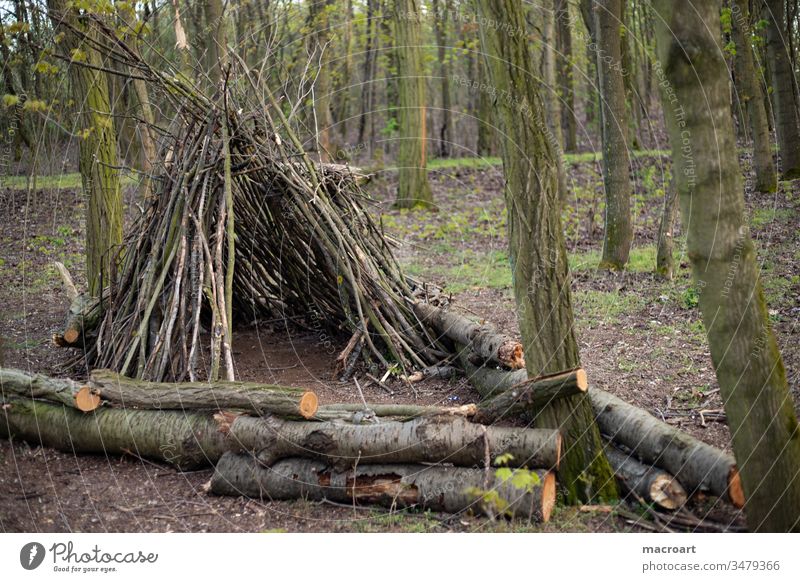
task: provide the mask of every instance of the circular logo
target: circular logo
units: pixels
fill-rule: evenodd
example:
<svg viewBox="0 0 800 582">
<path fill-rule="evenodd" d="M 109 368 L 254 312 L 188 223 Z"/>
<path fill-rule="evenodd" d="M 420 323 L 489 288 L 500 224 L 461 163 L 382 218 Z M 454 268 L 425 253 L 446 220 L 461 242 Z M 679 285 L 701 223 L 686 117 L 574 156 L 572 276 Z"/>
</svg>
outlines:
<svg viewBox="0 0 800 582">
<path fill-rule="evenodd" d="M 37 542 L 30 542 L 23 546 L 20 552 L 20 562 L 23 568 L 27 570 L 33 570 L 40 566 L 45 557 L 45 549 L 43 545 Z"/>
</svg>

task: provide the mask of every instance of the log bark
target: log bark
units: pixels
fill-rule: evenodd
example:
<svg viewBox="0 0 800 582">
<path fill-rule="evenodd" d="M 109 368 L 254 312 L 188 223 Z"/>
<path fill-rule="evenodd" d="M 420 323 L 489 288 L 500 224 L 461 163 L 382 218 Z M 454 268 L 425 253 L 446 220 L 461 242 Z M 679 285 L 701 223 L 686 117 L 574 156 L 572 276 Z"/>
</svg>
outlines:
<svg viewBox="0 0 800 582">
<path fill-rule="evenodd" d="M 286 459 L 269 468 L 264 468 L 250 455 L 227 453 L 220 460 L 211 481 L 211 492 L 220 495 L 243 495 L 249 497 L 274 500 L 288 499 L 327 500 L 346 503 L 376 505 L 388 507 L 410 507 L 455 513 L 468 511 L 493 515 L 500 513 L 547 522 L 555 503 L 556 493 L 554 472 L 536 471 L 540 483 L 529 490 L 515 488 L 510 480 L 503 481 L 490 473 L 487 485 L 485 470 L 467 468 L 400 464 L 396 465 L 362 465 L 347 471 L 336 471 L 319 461 L 299 459 Z M 496 491 L 505 506 L 501 511 L 484 502 L 480 491 Z"/>
<path fill-rule="evenodd" d="M 311 418 L 317 413 L 318 399 L 315 393 L 303 389 L 267 384 L 238 382 L 194 383 L 156 383 L 128 378 L 107 370 L 96 370 L 91 373 L 90 380 L 84 384 L 66 379 L 55 379 L 40 375 L 32 376 L 18 370 L 0 368 L 0 383 L 3 393 L 47 400 L 69 406 L 86 412 L 96 409 L 104 403 L 112 407 L 154 410 L 211 410 L 228 409 L 241 410 L 257 414 L 268 413 L 291 418 Z"/>
<path fill-rule="evenodd" d="M 87 334 L 96 329 L 100 322 L 103 312 L 100 298 L 80 295 L 72 301 L 67 314 L 63 332 L 53 336 L 54 344 L 60 347 L 84 347 Z"/>
<path fill-rule="evenodd" d="M 512 418 L 518 415 L 535 413 L 555 401 L 564 398 L 585 393 L 589 389 L 585 371 L 580 369 L 569 372 L 529 379 L 509 387 L 492 398 L 482 401 L 479 405 L 478 420 L 485 423 L 495 422 L 504 418 Z"/>
<path fill-rule="evenodd" d="M 611 445 L 607 445 L 605 449 L 606 455 L 614 471 L 622 490 L 633 493 L 645 501 L 654 504 L 663 509 L 673 510 L 683 506 L 687 499 L 686 491 L 673 475 L 654 467 L 642 464 L 630 455 L 625 454 Z"/>
<path fill-rule="evenodd" d="M 210 415 L 180 411 L 127 410 L 108 408 L 99 409 L 87 415 L 65 405 L 5 396 L 0 414 L 0 436 L 7 438 L 13 437 L 70 453 L 90 453 L 110 455 L 128 454 L 166 462 L 182 470 L 193 469 L 215 463 L 225 450 L 225 440 Z"/>
<path fill-rule="evenodd" d="M 4 398 L 9 397 L 13 395 L 33 399 L 42 399 L 72 407 L 84 412 L 96 409 L 100 403 L 99 397 L 93 393 L 88 385 L 82 384 L 69 379 L 55 379 L 40 375 L 30 375 L 15 369 L 0 368 L 0 392 Z"/>
<path fill-rule="evenodd" d="M 417 316 L 425 324 L 437 332 L 464 346 L 483 360 L 495 362 L 512 369 L 520 369 L 525 367 L 522 344 L 518 341 L 499 333 L 490 326 L 482 325 L 452 311 L 448 311 L 423 303 L 415 303 L 413 309 Z"/>
<path fill-rule="evenodd" d="M 405 420 L 425 416 L 434 416 L 443 415 L 460 416 L 468 418 L 472 417 L 478 412 L 477 405 L 469 404 L 457 407 L 424 406 L 407 404 L 377 404 L 367 403 L 366 410 L 363 404 L 347 403 L 321 405 L 313 417 L 314 420 L 325 421 L 342 420 L 356 424 L 374 422 L 380 418 L 391 418 L 397 420 Z"/>
<path fill-rule="evenodd" d="M 259 414 L 268 413 L 293 418 L 311 418 L 317 413 L 318 399 L 315 393 L 304 389 L 257 383 L 220 381 L 213 383 L 202 382 L 190 383 L 156 383 L 128 378 L 107 370 L 94 370 L 90 377 L 90 386 L 101 398 L 119 407 L 162 410 L 169 409 L 185 410 L 194 409 L 237 409 Z"/>
<path fill-rule="evenodd" d="M 239 416 L 229 424 L 223 420 L 220 429 L 229 435 L 232 449 L 250 452 L 265 466 L 271 466 L 280 459 L 291 457 L 313 458 L 341 467 L 357 464 L 402 463 L 447 463 L 466 467 L 483 465 L 488 457 L 493 461 L 499 456 L 509 454 L 513 457 L 507 466 L 554 469 L 558 467 L 561 450 L 561 438 L 557 430 L 486 426 L 474 424 L 459 416 L 440 416 L 419 418 L 404 422 L 385 422 L 368 425 L 288 421 L 273 417 L 258 418 Z"/>
<path fill-rule="evenodd" d="M 706 491 L 730 501 L 737 507 L 743 507 L 744 496 L 737 466 L 733 457 L 716 448 L 695 439 L 689 435 L 655 418 L 644 410 L 629 404 L 609 393 L 595 389 L 588 393 L 602 433 L 615 442 L 623 445 L 631 450 L 632 454 L 646 463 L 654 465 L 672 473 L 689 493 Z"/>
</svg>

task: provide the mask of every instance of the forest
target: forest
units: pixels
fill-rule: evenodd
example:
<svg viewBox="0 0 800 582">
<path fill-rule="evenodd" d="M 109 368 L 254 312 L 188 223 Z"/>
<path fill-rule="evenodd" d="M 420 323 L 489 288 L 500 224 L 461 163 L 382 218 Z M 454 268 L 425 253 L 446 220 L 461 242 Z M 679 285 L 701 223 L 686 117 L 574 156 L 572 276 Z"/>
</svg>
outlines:
<svg viewBox="0 0 800 582">
<path fill-rule="evenodd" d="M 800 352 L 796 345 L 800 308 L 800 16 L 797 0 L 0 0 L 0 532 L 799 532 L 800 523 Z"/>
</svg>

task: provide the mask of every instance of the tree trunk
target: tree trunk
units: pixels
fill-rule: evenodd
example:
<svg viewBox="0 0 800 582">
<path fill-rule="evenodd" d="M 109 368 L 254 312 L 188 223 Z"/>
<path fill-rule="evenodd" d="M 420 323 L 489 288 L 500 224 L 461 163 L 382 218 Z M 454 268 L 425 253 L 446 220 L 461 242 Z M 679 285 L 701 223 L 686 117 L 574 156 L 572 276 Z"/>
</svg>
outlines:
<svg viewBox="0 0 800 582">
<path fill-rule="evenodd" d="M 408 507 L 453 513 L 459 513 L 469 510 L 490 515 L 507 515 L 548 521 L 555 502 L 555 475 L 547 471 L 535 471 L 538 484 L 528 488 L 516 488 L 510 479 L 505 481 L 480 469 L 418 465 L 361 465 L 346 471 L 336 471 L 320 461 L 297 459 L 286 459 L 269 468 L 265 468 L 249 455 L 226 453 L 220 460 L 211 481 L 211 492 L 220 495 L 246 496 L 258 499 L 280 500 L 285 499 L 327 500 L 351 504 L 381 505 L 387 507 Z M 482 499 L 496 492 L 494 503 Z"/>
<path fill-rule="evenodd" d="M 332 158 L 332 146 L 330 134 L 333 123 L 331 108 L 331 90 L 330 65 L 328 56 L 331 50 L 329 45 L 330 37 L 330 15 L 332 0 L 309 0 L 309 26 L 312 32 L 308 35 L 309 49 L 314 66 L 312 70 L 316 71 L 316 78 L 313 89 L 314 117 L 311 125 L 316 131 L 320 162 L 329 162 Z"/>
<path fill-rule="evenodd" d="M 543 0 L 538 7 L 541 15 L 542 37 L 542 76 L 544 84 L 544 103 L 548 129 L 552 132 L 554 149 L 559 150 L 563 149 L 563 135 L 561 127 L 561 110 L 556 67 L 556 30 L 555 5 L 558 0 Z"/>
<path fill-rule="evenodd" d="M 487 90 L 477 90 L 477 141 L 476 148 L 478 156 L 490 156 L 495 154 L 495 131 L 491 96 Z M 477 66 L 479 86 L 488 82 L 489 76 L 487 64 L 481 57 Z"/>
<path fill-rule="evenodd" d="M 609 393 L 599 390 L 590 390 L 589 395 L 601 432 L 615 442 L 625 446 L 638 458 L 672 473 L 689 492 L 706 491 L 730 501 L 739 508 L 744 502 L 739 474 L 735 460 L 720 450 L 699 441 L 687 434 L 657 419 L 644 410 L 629 404 Z"/>
<path fill-rule="evenodd" d="M 574 153 L 577 149 L 577 127 L 574 109 L 574 76 L 572 58 L 572 34 L 568 0 L 556 0 L 556 27 L 559 51 L 557 62 L 558 73 L 563 93 L 563 106 L 561 110 L 561 120 L 564 130 L 564 151 Z"/>
<path fill-rule="evenodd" d="M 395 420 L 408 420 L 419 417 L 428 416 L 459 416 L 467 418 L 474 417 L 478 412 L 476 404 L 469 404 L 456 407 L 448 407 L 426 406 L 407 404 L 381 404 L 367 403 L 366 408 L 361 404 L 345 403 L 321 405 L 314 416 L 314 420 L 327 421 L 342 421 L 357 424 L 372 422 L 377 418 Z"/>
<path fill-rule="evenodd" d="M 764 193 L 774 192 L 777 187 L 777 177 L 772 152 L 767 116 L 761 91 L 761 85 L 756 75 L 751 37 L 752 31 L 749 9 L 749 0 L 735 0 L 732 7 L 732 20 L 734 40 L 737 48 L 735 57 L 738 64 L 737 92 L 739 99 L 746 107 L 753 143 L 753 164 L 756 176 L 755 190 Z"/>
<path fill-rule="evenodd" d="M 122 214 L 123 206 L 118 173 L 119 161 L 106 72 L 73 63 L 68 67 L 73 97 L 79 109 L 79 125 L 83 133 L 80 143 L 79 165 L 84 195 L 87 199 L 86 244 L 86 275 L 90 296 L 99 297 L 103 287 L 108 284 L 111 270 L 121 252 L 122 238 Z M 64 33 L 63 49 L 68 53 L 78 50 L 85 54 L 86 64 L 92 67 L 104 67 L 103 58 L 96 49 L 82 42 L 70 28 L 61 25 L 62 19 L 72 27 L 80 28 L 84 26 L 79 19 L 75 8 L 68 8 L 66 0 L 47 0 L 53 26 Z M 90 38 L 95 33 L 89 31 Z"/>
<path fill-rule="evenodd" d="M 86 414 L 70 407 L 22 398 L 5 397 L 4 409 L 0 414 L 0 436 L 8 438 L 12 437 L 49 447 L 71 454 L 86 453 L 109 455 L 127 454 L 167 462 L 182 470 L 194 469 L 215 463 L 226 449 L 225 438 L 217 429 L 217 425 L 208 414 L 173 411 L 133 410 L 105 408 Z"/>
<path fill-rule="evenodd" d="M 426 107 L 424 65 L 420 45 L 421 0 L 394 0 L 395 48 L 398 67 L 398 88 L 399 106 L 398 113 L 399 131 L 398 174 L 398 192 L 395 206 L 399 208 L 433 207 L 433 198 L 427 176 L 426 159 Z"/>
<path fill-rule="evenodd" d="M 674 264 L 673 251 L 674 241 L 673 237 L 674 231 L 674 227 L 677 211 L 677 200 L 678 196 L 675 177 L 673 177 L 670 182 L 664 189 L 664 201 L 658 235 L 656 266 L 656 274 L 664 279 L 671 280 L 674 274 Z"/>
<path fill-rule="evenodd" d="M 441 84 L 441 123 L 439 139 L 439 155 L 444 158 L 449 157 L 452 143 L 452 132 L 453 124 L 451 107 L 450 90 L 451 79 L 447 51 L 447 15 L 450 9 L 450 0 L 444 0 L 444 10 L 438 0 L 432 0 L 432 5 L 435 21 L 435 32 L 440 70 Z"/>
<path fill-rule="evenodd" d="M 361 101 L 361 110 L 359 118 L 358 133 L 358 144 L 364 144 L 365 137 L 368 118 L 372 115 L 374 88 L 373 62 L 375 58 L 375 33 L 376 29 L 375 20 L 375 4 L 378 0 L 367 0 L 367 8 L 365 26 L 365 34 L 364 63 L 362 76 Z"/>
<path fill-rule="evenodd" d="M 686 492 L 680 483 L 670 474 L 657 468 L 640 463 L 633 457 L 622 452 L 611 445 L 606 445 L 605 450 L 608 459 L 623 490 L 634 494 L 645 501 L 654 504 L 663 509 L 672 510 L 679 508 L 686 502 L 687 496 Z"/>
<path fill-rule="evenodd" d="M 503 26 L 480 26 L 482 49 L 488 56 L 491 81 L 498 94 L 509 96 L 495 101 L 497 117 L 503 135 L 502 152 L 506 184 L 504 193 L 509 214 L 509 252 L 528 375 L 534 377 L 579 367 L 578 348 L 574 331 L 566 251 L 561 224 L 556 152 L 545 136 L 542 104 L 537 85 L 530 80 L 534 70 L 526 35 L 506 33 L 527 29 L 522 6 L 514 0 L 478 0 L 478 12 L 481 20 Z M 536 425 L 545 428 L 558 428 L 563 432 L 565 453 L 559 470 L 559 478 L 569 503 L 582 503 L 615 498 L 617 493 L 610 466 L 604 456 L 598 430 L 593 421 L 589 404 L 584 395 L 556 400 L 537 415 Z"/>
<path fill-rule="evenodd" d="M 772 99 L 776 130 L 781 160 L 781 173 L 783 178 L 789 180 L 800 177 L 800 127 L 795 90 L 794 76 L 785 40 L 785 0 L 765 0 L 764 17 L 767 21 L 767 62 L 772 89 Z"/>
<path fill-rule="evenodd" d="M 748 525 L 752 531 L 800 531 L 800 432 L 776 339 L 770 327 L 754 249 L 744 217 L 744 197 L 728 103 L 727 79 L 721 55 L 719 7 L 717 3 L 700 4 L 687 1 L 657 0 L 657 47 L 667 78 L 674 89 L 679 109 L 665 107 L 684 221 L 688 229 L 688 251 L 696 281 L 702 290 L 699 302 L 710 345 L 711 353 L 733 439 L 733 449 L 739 462 L 747 505 Z"/>
<path fill-rule="evenodd" d="M 602 118 L 603 169 L 606 204 L 603 251 L 600 268 L 615 270 L 623 269 L 628 262 L 633 236 L 631 209 L 632 186 L 629 169 L 628 119 L 621 53 L 621 25 L 623 0 L 598 0 L 593 7 L 595 33 L 597 37 L 597 61 Z"/>
<path fill-rule="evenodd" d="M 462 417 L 450 415 L 418 418 L 404 422 L 383 422 L 375 424 L 355 425 L 331 423 L 285 421 L 274 417 L 257 418 L 241 416 L 225 427 L 235 450 L 251 452 L 263 466 L 270 467 L 283 458 L 298 457 L 317 459 L 344 469 L 355 464 L 402 463 L 446 463 L 461 466 L 482 466 L 488 456 L 493 461 L 501 455 L 513 455 L 507 466 L 541 469 L 557 468 L 560 459 L 561 438 L 557 430 L 496 427 L 470 423 Z"/>
</svg>

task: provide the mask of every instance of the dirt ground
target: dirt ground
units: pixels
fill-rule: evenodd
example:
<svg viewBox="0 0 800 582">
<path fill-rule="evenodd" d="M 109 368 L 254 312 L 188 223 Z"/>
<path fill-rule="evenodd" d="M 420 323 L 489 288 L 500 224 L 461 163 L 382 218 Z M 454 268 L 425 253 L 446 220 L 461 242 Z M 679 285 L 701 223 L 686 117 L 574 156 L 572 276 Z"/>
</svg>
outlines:
<svg viewBox="0 0 800 582">
<path fill-rule="evenodd" d="M 0 531 L 141 531 L 410 531 L 657 531 L 640 506 L 558 508 L 550 524 L 541 525 L 438 514 L 344 506 L 304 501 L 263 503 L 259 501 L 211 496 L 201 490 L 212 470 L 178 473 L 170 467 L 135 457 L 76 456 L 8 440 L 0 441 Z M 570 164 L 571 196 L 564 213 L 572 274 L 572 291 L 581 356 L 592 385 L 608 390 L 715 446 L 730 450 L 727 428 L 681 237 L 676 238 L 676 257 L 680 265 L 674 281 L 662 281 L 651 275 L 667 159 L 654 155 L 636 158 L 635 239 L 629 272 L 605 273 L 596 269 L 602 242 L 602 175 L 597 162 L 579 160 Z M 438 212 L 391 210 L 395 176 L 378 173 L 370 188 L 387 234 L 401 241 L 396 251 L 408 274 L 446 287 L 458 306 L 516 336 L 508 258 L 501 167 L 456 167 L 430 171 Z M 63 322 L 68 303 L 52 262 L 59 259 L 82 281 L 84 202 L 75 190 L 24 191 L 0 190 L 0 365 L 60 376 L 69 354 L 52 346 L 51 336 Z M 796 347 L 800 312 L 800 184 L 782 183 L 778 193 L 768 197 L 748 195 L 748 214 L 757 247 L 771 318 L 782 351 L 795 401 L 800 402 L 800 355 Z M 323 329 L 299 330 L 283 322 L 240 322 L 234 340 L 238 378 L 314 388 L 323 402 L 358 400 L 354 384 L 331 381 L 330 369 L 342 342 Z M 464 404 L 477 398 L 464 379 L 422 382 L 414 392 L 389 378 L 387 387 L 362 382 L 366 399 L 378 402 L 417 402 L 423 404 Z M 696 500 L 691 509 L 724 527 L 741 528 L 743 516 L 717 499 Z M 127 205 L 130 216 L 137 212 L 135 204 Z M 749 159 L 743 155 L 743 165 L 749 174 Z"/>
</svg>

